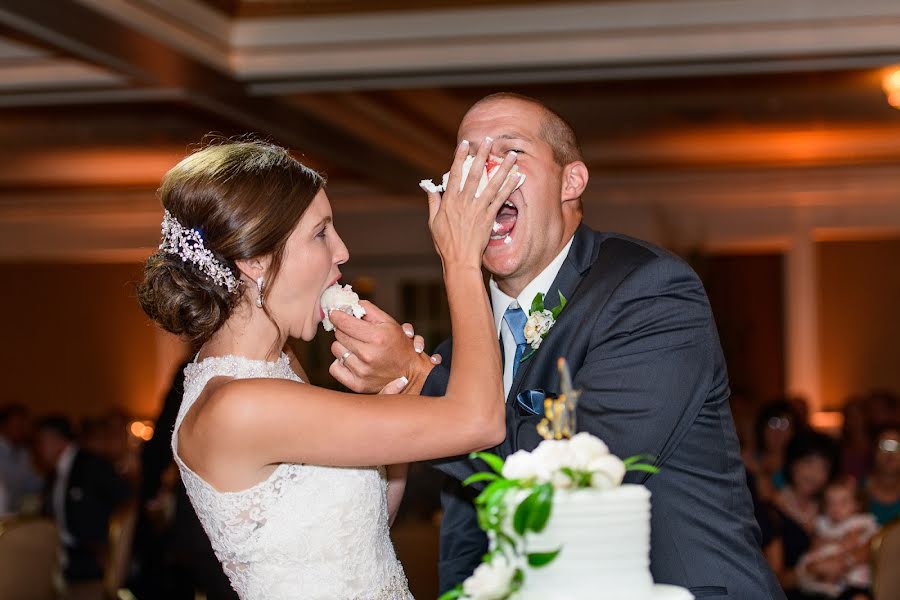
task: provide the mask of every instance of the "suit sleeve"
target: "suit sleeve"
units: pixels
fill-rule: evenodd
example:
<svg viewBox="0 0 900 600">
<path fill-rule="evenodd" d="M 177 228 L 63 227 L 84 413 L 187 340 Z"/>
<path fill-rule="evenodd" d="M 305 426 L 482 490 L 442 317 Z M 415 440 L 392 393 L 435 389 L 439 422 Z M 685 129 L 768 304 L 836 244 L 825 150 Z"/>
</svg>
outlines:
<svg viewBox="0 0 900 600">
<path fill-rule="evenodd" d="M 452 347 L 450 339 L 447 339 L 435 349 L 435 354 L 440 354 L 442 358 L 442 363 L 433 367 L 424 384 L 422 390 L 422 395 L 435 397 L 445 395 L 450 375 L 450 367 Z"/>
<path fill-rule="evenodd" d="M 723 367 L 717 381 L 713 382 L 714 356 L 718 356 L 718 339 L 705 291 L 697 275 L 680 259 L 667 255 L 656 257 L 632 271 L 621 283 L 609 299 L 594 327 L 584 363 L 573 375 L 575 388 L 581 390 L 577 416 L 577 430 L 590 432 L 606 442 L 613 453 L 621 457 L 649 453 L 657 457 L 657 464 L 663 463 L 696 417 L 714 385 L 728 386 Z M 517 436 L 515 448 L 532 448 L 541 441 L 535 429 L 540 418 L 518 416 L 512 433 Z M 644 481 L 646 473 L 631 473 L 628 480 Z"/>
</svg>

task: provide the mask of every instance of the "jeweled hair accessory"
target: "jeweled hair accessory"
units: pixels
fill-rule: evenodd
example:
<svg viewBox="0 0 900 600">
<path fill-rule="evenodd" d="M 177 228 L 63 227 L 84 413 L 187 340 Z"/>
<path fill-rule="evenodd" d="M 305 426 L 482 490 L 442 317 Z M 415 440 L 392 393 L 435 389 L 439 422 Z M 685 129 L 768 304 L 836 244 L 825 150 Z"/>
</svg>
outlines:
<svg viewBox="0 0 900 600">
<path fill-rule="evenodd" d="M 231 293 L 236 292 L 239 286 L 239 282 L 230 268 L 220 262 L 205 245 L 199 231 L 186 228 L 167 210 L 165 210 L 162 226 L 162 239 L 159 249 L 167 253 L 176 254 L 184 261 L 193 263 L 210 279 L 217 284 L 223 286 Z"/>
</svg>

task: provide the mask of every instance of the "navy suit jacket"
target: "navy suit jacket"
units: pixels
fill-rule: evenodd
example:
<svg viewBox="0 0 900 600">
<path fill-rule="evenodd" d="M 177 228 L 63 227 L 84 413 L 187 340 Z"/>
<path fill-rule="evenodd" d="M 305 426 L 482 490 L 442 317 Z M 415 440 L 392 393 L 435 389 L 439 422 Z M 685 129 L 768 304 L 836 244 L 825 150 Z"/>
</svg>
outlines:
<svg viewBox="0 0 900 600">
<path fill-rule="evenodd" d="M 577 413 L 577 429 L 599 436 L 620 458 L 647 452 L 656 456 L 659 474 L 627 473 L 626 482 L 645 484 L 652 494 L 651 570 L 656 582 L 689 587 L 696 597 L 753 600 L 785 597 L 760 551 L 760 539 L 729 404 L 729 389 L 726 367 L 705 290 L 696 274 L 683 260 L 651 244 L 613 233 L 598 233 L 581 224 L 569 252 L 546 297 L 548 307 L 557 305 L 559 290 L 569 301 L 536 353 L 519 366 L 507 399 L 507 437 L 494 451 L 505 457 L 519 449 L 532 450 L 542 440 L 535 429 L 541 418 L 523 409 L 515 400 L 522 391 L 541 389 L 552 395 L 560 392 L 555 359 L 565 357 L 571 370 L 575 389 L 581 390 Z M 476 490 L 461 488 L 460 481 L 485 467 L 464 457 L 453 457 L 434 464 L 449 477 L 441 498 L 444 511 L 441 533 L 439 572 L 442 592 L 471 575 L 487 548 L 486 537 L 478 526 L 472 500 Z M 437 348 L 445 361 L 430 373 L 422 393 L 429 395 L 443 395 L 448 381 L 452 349 L 452 338 Z"/>
</svg>

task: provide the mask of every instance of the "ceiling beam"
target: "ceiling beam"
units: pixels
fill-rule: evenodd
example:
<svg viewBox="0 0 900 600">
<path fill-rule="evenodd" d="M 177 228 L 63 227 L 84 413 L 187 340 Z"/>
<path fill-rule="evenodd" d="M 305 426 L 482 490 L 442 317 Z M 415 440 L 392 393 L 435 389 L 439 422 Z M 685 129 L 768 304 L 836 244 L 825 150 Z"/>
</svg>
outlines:
<svg viewBox="0 0 900 600">
<path fill-rule="evenodd" d="M 414 192 L 416 180 L 429 174 L 372 140 L 363 140 L 340 128 L 311 116 L 277 99 L 250 97 L 243 86 L 229 75 L 160 41 L 80 4 L 69 2 L 35 2 L 31 0 L 6 0 L 0 8 L 0 22 L 14 28 L 79 58 L 120 73 L 139 87 L 183 89 L 188 102 L 255 132 L 272 138 L 314 158 L 365 178 L 375 185 L 388 190 Z"/>
</svg>

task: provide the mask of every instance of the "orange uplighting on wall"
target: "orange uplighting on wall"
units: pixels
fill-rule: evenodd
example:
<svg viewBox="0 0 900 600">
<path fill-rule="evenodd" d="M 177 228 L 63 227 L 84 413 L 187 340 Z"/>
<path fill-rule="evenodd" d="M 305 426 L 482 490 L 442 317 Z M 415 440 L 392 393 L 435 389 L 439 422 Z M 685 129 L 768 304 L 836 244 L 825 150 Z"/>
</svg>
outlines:
<svg viewBox="0 0 900 600">
<path fill-rule="evenodd" d="M 843 423 L 843 414 L 838 411 L 818 411 L 810 415 L 810 425 L 817 430 L 828 433 L 839 433 Z"/>
<path fill-rule="evenodd" d="M 887 96 L 888 103 L 895 108 L 900 109 L 900 67 L 895 67 L 886 72 L 882 81 L 882 86 L 884 91 Z"/>
</svg>

